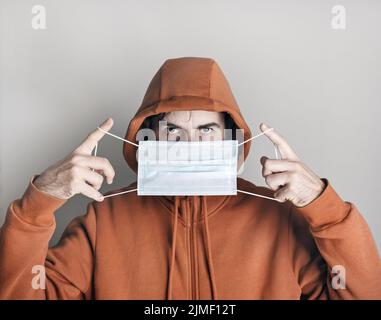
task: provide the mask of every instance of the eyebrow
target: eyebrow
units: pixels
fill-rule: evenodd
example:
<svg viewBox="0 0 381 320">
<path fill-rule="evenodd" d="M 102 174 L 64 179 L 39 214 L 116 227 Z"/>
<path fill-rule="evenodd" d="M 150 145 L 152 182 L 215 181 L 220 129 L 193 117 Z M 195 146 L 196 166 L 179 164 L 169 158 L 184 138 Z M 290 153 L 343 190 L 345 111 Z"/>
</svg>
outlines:
<svg viewBox="0 0 381 320">
<path fill-rule="evenodd" d="M 214 122 L 210 122 L 210 123 L 203 124 L 198 126 L 197 129 L 200 129 L 210 127 L 218 127 L 219 129 L 220 125 L 218 123 Z M 171 126 L 172 127 L 183 129 L 182 127 L 173 123 L 167 122 L 167 127 Z"/>
<path fill-rule="evenodd" d="M 212 126 L 217 127 L 219 128 L 221 126 L 215 122 L 212 122 L 198 126 L 198 129 L 206 128 L 209 127 L 214 127 Z"/>
</svg>

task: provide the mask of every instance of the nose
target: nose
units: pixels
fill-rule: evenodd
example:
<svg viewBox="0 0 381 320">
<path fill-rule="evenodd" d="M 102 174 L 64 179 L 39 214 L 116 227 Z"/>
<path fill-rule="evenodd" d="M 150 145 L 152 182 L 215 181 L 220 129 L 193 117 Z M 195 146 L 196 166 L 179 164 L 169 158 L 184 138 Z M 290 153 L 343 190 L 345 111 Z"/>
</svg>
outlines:
<svg viewBox="0 0 381 320">
<path fill-rule="evenodd" d="M 189 135 L 190 139 L 190 141 L 202 141 L 202 137 L 201 137 L 198 135 L 197 134 L 195 131 L 194 133 Z"/>
<path fill-rule="evenodd" d="M 197 131 L 199 130 L 193 130 L 192 134 L 189 134 L 190 140 L 191 141 L 201 141 L 208 140 L 205 136 L 199 135 L 201 134 Z"/>
</svg>

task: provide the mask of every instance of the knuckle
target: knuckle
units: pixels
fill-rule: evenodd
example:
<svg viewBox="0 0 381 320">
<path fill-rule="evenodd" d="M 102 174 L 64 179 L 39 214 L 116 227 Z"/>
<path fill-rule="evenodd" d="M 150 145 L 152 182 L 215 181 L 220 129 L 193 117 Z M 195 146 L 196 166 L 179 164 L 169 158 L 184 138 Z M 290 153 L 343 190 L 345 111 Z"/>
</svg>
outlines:
<svg viewBox="0 0 381 320">
<path fill-rule="evenodd" d="M 293 171 L 289 173 L 289 178 L 291 181 L 295 181 L 298 177 L 298 173 L 295 171 Z"/>
<path fill-rule="evenodd" d="M 265 170 L 263 174 L 264 179 L 265 178 L 271 175 L 271 172 L 266 170 Z"/>
<path fill-rule="evenodd" d="M 112 166 L 110 161 L 106 158 L 105 157 L 105 162 L 106 166 L 108 166 L 112 171 Z"/>
<path fill-rule="evenodd" d="M 79 162 L 80 158 L 81 157 L 77 154 L 73 154 L 70 158 L 69 162 L 73 164 L 77 164 Z"/>
<path fill-rule="evenodd" d="M 80 171 L 79 167 L 75 165 L 73 165 L 69 170 L 70 177 L 73 179 L 74 178 L 75 178 L 79 175 L 79 171 Z"/>
<path fill-rule="evenodd" d="M 77 175 L 73 174 L 70 177 L 70 181 L 69 185 L 72 187 L 76 187 L 79 181 L 79 179 Z"/>
<path fill-rule="evenodd" d="M 301 162 L 297 161 L 292 162 L 294 163 L 294 167 L 298 170 L 302 169 L 302 165 Z"/>
<path fill-rule="evenodd" d="M 95 184 L 97 188 L 98 186 L 98 189 L 102 186 L 103 182 L 103 177 L 99 177 L 96 182 Z"/>
<path fill-rule="evenodd" d="M 72 197 L 74 194 L 74 190 L 73 190 L 70 188 L 66 188 L 63 193 L 64 193 L 64 196 L 68 198 Z"/>
<path fill-rule="evenodd" d="M 102 157 L 99 159 L 102 165 L 106 167 L 109 165 L 109 162 L 107 158 L 102 158 Z"/>
<path fill-rule="evenodd" d="M 282 200 L 282 198 L 280 194 L 281 193 L 275 193 L 274 196 L 274 198 L 280 201 Z"/>
<path fill-rule="evenodd" d="M 95 183 L 93 186 L 93 187 L 95 190 L 99 190 L 101 187 L 102 186 L 98 183 Z"/>
<path fill-rule="evenodd" d="M 283 193 L 279 193 L 274 196 L 277 200 L 281 202 L 285 202 L 286 200 L 285 195 L 284 197 Z"/>
<path fill-rule="evenodd" d="M 67 191 L 69 193 L 72 195 L 74 194 L 77 189 L 76 190 L 77 186 L 77 183 L 73 180 L 72 179 L 69 183 Z"/>
<path fill-rule="evenodd" d="M 104 164 L 107 169 L 108 169 L 109 173 L 109 174 L 114 175 L 115 173 L 110 161 L 106 158 L 102 158 L 104 159 Z"/>
</svg>

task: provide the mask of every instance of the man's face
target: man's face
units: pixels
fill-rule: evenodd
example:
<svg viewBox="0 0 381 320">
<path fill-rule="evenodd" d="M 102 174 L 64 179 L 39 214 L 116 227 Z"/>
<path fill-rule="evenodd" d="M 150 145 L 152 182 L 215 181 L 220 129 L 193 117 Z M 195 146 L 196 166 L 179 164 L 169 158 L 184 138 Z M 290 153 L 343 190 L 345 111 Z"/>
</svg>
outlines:
<svg viewBox="0 0 381 320">
<path fill-rule="evenodd" d="M 163 137 L 171 141 L 181 140 L 182 141 L 197 141 L 222 140 L 224 137 L 224 130 L 225 126 L 223 113 L 198 110 L 192 111 L 175 111 L 167 113 L 162 120 L 167 121 L 166 126 L 159 126 L 160 133 L 159 137 Z"/>
</svg>

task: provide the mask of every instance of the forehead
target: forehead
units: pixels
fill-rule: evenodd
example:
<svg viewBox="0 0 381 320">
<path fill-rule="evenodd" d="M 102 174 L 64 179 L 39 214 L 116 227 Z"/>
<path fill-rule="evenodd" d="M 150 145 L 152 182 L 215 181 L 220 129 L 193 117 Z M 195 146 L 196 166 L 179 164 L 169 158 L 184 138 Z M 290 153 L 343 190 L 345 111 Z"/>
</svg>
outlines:
<svg viewBox="0 0 381 320">
<path fill-rule="evenodd" d="M 187 124 L 191 123 L 193 126 L 197 126 L 208 123 L 213 122 L 219 123 L 223 123 L 224 119 L 223 114 L 219 112 L 208 111 L 200 110 L 193 110 L 191 111 L 176 111 L 170 112 L 165 114 L 164 119 L 169 122 L 180 125 L 183 124 Z"/>
</svg>

